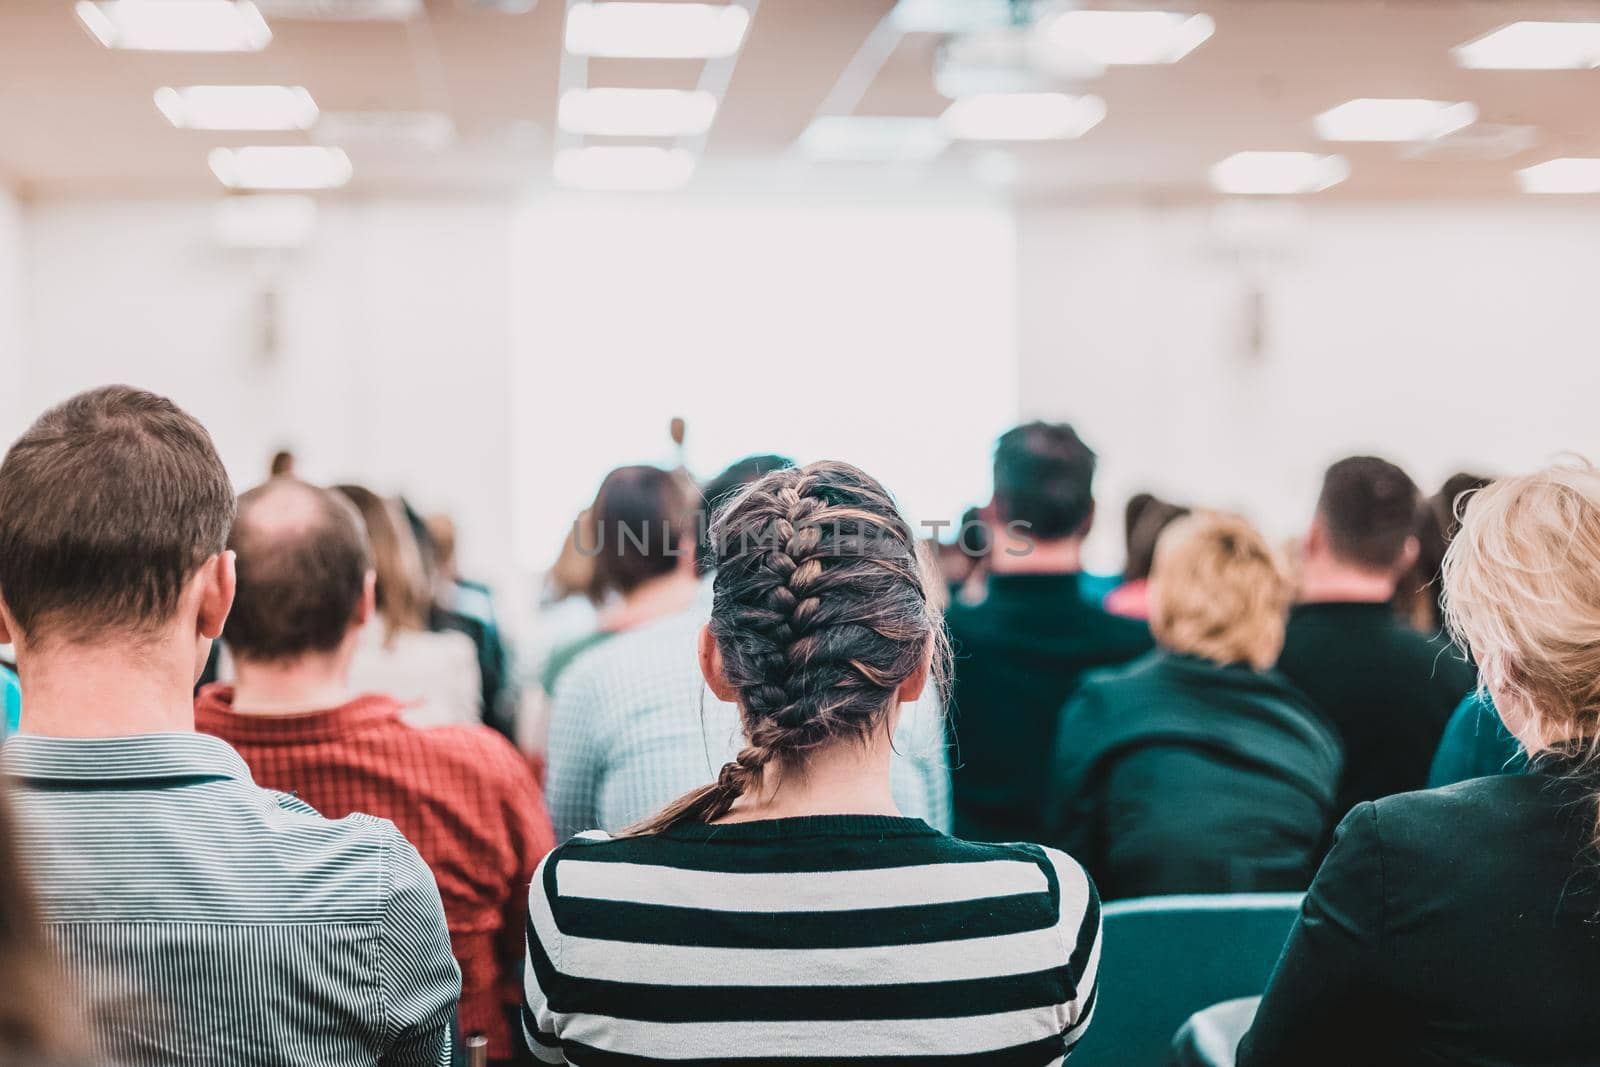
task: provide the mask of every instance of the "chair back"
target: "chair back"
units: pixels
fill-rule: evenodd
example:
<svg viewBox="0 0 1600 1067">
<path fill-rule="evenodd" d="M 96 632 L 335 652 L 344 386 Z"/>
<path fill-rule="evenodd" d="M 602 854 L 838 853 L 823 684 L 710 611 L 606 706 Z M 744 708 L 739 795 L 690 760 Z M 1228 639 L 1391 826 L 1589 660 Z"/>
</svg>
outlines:
<svg viewBox="0 0 1600 1067">
<path fill-rule="evenodd" d="M 1174 1035 L 1193 1013 L 1222 1001 L 1262 994 L 1302 903 L 1302 894 L 1222 894 L 1147 898 L 1109 903 L 1102 909 L 1103 935 L 1097 1002 L 1091 1024 L 1071 1056 L 1072 1067 L 1164 1067 Z"/>
</svg>

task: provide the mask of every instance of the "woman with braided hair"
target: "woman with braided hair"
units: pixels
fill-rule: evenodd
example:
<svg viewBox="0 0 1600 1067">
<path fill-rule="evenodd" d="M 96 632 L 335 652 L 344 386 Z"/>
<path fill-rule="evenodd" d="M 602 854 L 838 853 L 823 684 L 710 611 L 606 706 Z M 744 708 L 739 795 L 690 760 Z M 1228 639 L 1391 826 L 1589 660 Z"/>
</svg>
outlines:
<svg viewBox="0 0 1600 1067">
<path fill-rule="evenodd" d="M 1099 899 L 1082 869 L 1062 853 L 1028 844 L 973 844 L 948 837 L 896 810 L 889 786 L 892 731 L 901 710 L 944 668 L 945 642 L 919 545 L 882 485 L 851 465 L 829 462 L 769 473 L 724 507 L 711 533 L 716 570 L 712 614 L 699 642 L 701 668 L 713 693 L 740 708 L 747 744 L 715 779 L 623 836 L 582 833 L 547 857 L 531 887 L 524 1023 L 532 1052 L 543 1062 L 581 1064 L 785 1063 L 864 1064 L 896 1056 L 915 1062 L 1059 1065 L 1080 1036 L 1092 1010 L 1099 949 Z"/>
</svg>

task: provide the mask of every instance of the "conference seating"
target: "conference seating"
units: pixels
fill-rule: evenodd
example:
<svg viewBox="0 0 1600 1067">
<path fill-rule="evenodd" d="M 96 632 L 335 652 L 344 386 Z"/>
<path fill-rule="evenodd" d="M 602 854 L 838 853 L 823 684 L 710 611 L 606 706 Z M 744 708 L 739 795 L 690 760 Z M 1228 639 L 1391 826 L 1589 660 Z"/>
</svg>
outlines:
<svg viewBox="0 0 1600 1067">
<path fill-rule="evenodd" d="M 1231 894 L 1155 897 L 1114 902 L 1103 907 L 1103 941 L 1097 1004 L 1093 1023 L 1072 1056 L 1073 1067 L 1164 1067 L 1174 1035 L 1193 1013 L 1223 1001 L 1262 994 L 1298 912 L 1302 894 Z"/>
</svg>

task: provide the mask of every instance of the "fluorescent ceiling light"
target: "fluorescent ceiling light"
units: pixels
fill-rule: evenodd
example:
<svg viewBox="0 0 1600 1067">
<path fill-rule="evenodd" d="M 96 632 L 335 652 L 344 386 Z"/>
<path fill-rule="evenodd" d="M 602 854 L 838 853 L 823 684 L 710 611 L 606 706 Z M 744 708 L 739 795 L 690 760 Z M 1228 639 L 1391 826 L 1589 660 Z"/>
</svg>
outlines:
<svg viewBox="0 0 1600 1067">
<path fill-rule="evenodd" d="M 317 208 L 315 200 L 309 196 L 284 194 L 228 196 L 218 202 L 213 214 L 213 232 L 218 243 L 229 248 L 293 248 L 305 244 L 314 232 Z"/>
<path fill-rule="evenodd" d="M 576 88 L 563 93 L 560 100 L 558 121 L 561 128 L 570 132 L 595 135 L 676 137 L 702 135 L 710 128 L 719 104 L 714 94 L 701 90 L 604 88 Z"/>
<path fill-rule="evenodd" d="M 1585 158 L 1568 157 L 1556 159 L 1517 171 L 1521 190 L 1528 193 L 1573 194 L 1600 193 L 1600 158 Z"/>
<path fill-rule="evenodd" d="M 345 185 L 354 171 L 348 157 L 342 149 L 311 145 L 216 148 L 209 154 L 208 161 L 213 172 L 222 183 L 230 188 L 279 190 L 336 188 Z"/>
<path fill-rule="evenodd" d="M 323 21 L 405 21 L 423 12 L 423 0 L 253 0 L 264 10 L 265 14 L 275 19 Z"/>
<path fill-rule="evenodd" d="M 1106 108 L 1101 98 L 1091 95 L 1079 96 L 1050 92 L 1019 92 L 1015 93 L 982 93 L 956 100 L 946 110 L 941 119 L 946 134 L 955 139 L 1023 141 L 1077 138 L 1104 119 Z"/>
<path fill-rule="evenodd" d="M 568 8 L 564 45 L 571 54 L 604 57 L 645 58 L 722 58 L 738 52 L 749 24 L 749 11 L 740 4 L 625 2 L 579 2 Z"/>
<path fill-rule="evenodd" d="M 317 120 L 319 111 L 309 92 L 301 87 L 265 85 L 245 86 L 214 86 L 203 85 L 180 88 L 164 87 L 154 93 L 155 105 L 175 127 L 208 130 L 276 131 L 309 129 Z"/>
<path fill-rule="evenodd" d="M 184 52 L 229 52 L 262 50 L 272 39 L 272 32 L 255 6 L 248 0 L 80 0 L 75 9 L 80 22 L 107 48 Z"/>
<path fill-rule="evenodd" d="M 1014 25 L 1014 10 L 1009 0 L 898 0 L 890 14 L 894 27 L 902 33 L 958 34 L 988 29 L 1000 29 Z"/>
<path fill-rule="evenodd" d="M 938 119 L 882 116 L 824 116 L 814 119 L 799 139 L 800 152 L 811 159 L 829 161 L 911 163 L 927 161 L 938 155 L 949 144 Z"/>
<path fill-rule="evenodd" d="M 1483 69 L 1586 69 L 1600 66 L 1600 22 L 1551 22 L 1521 21 L 1510 24 L 1451 50 L 1461 67 Z"/>
<path fill-rule="evenodd" d="M 694 157 L 687 150 L 647 146 L 591 146 L 561 150 L 557 155 L 554 168 L 555 178 L 560 184 L 576 188 L 603 190 L 651 190 L 676 188 L 687 183 L 694 171 Z"/>
<path fill-rule="evenodd" d="M 1083 55 L 1105 65 L 1174 64 L 1213 35 L 1215 22 L 1207 15 L 1159 11 L 1103 11 L 1070 9 L 1045 16 L 1038 24 L 1037 33 L 1049 47 Z"/>
<path fill-rule="evenodd" d="M 1318 192 L 1343 181 L 1349 174 L 1349 163 L 1341 156 L 1288 151 L 1246 151 L 1232 155 L 1212 166 L 1210 176 L 1213 187 L 1223 193 L 1274 195 Z"/>
<path fill-rule="evenodd" d="M 1318 115 L 1314 121 L 1318 135 L 1324 140 L 1402 142 L 1431 140 L 1459 130 L 1475 122 L 1479 111 L 1473 103 L 1400 98 L 1358 98 Z"/>
</svg>

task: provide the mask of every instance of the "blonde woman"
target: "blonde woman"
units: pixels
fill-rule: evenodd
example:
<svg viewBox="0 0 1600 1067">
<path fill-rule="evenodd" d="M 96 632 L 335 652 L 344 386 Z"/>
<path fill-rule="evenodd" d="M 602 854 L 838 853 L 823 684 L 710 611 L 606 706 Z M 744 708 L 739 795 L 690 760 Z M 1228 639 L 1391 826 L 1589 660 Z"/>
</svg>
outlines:
<svg viewBox="0 0 1600 1067">
<path fill-rule="evenodd" d="M 377 616 L 370 624 L 352 662 L 350 684 L 356 692 L 380 692 L 394 697 L 405 705 L 404 720 L 417 727 L 480 722 L 483 716 L 482 685 L 476 647 L 470 637 L 460 632 L 433 632 L 427 627 L 432 595 L 415 538 L 397 503 L 356 485 L 340 485 L 333 488 L 353 503 L 364 520 L 372 550 L 376 587 Z"/>
<path fill-rule="evenodd" d="M 1154 555 L 1149 591 L 1150 621 L 1158 649 L 1123 668 L 1091 676 L 1068 705 L 1058 734 L 1053 841 L 1085 865 L 1107 899 L 1167 894 L 1302 890 L 1308 884 L 1331 823 L 1342 758 L 1339 740 L 1308 700 L 1270 668 L 1280 652 L 1291 591 L 1284 568 L 1263 537 L 1239 516 L 1202 513 L 1174 521 L 1161 536 Z"/>
<path fill-rule="evenodd" d="M 1600 471 L 1586 464 L 1561 466 L 1496 482 L 1468 498 L 1462 526 L 1443 565 L 1447 620 L 1478 662 L 1484 687 L 1531 758 L 1529 774 L 1475 779 L 1445 789 L 1399 795 L 1356 806 L 1346 818 L 1315 881 L 1238 1059 L 1242 1066 L 1342 1064 L 1568 1065 L 1600 1063 L 1595 1021 L 1600 988 L 1600 859 L 1596 853 L 1600 739 Z"/>
</svg>

